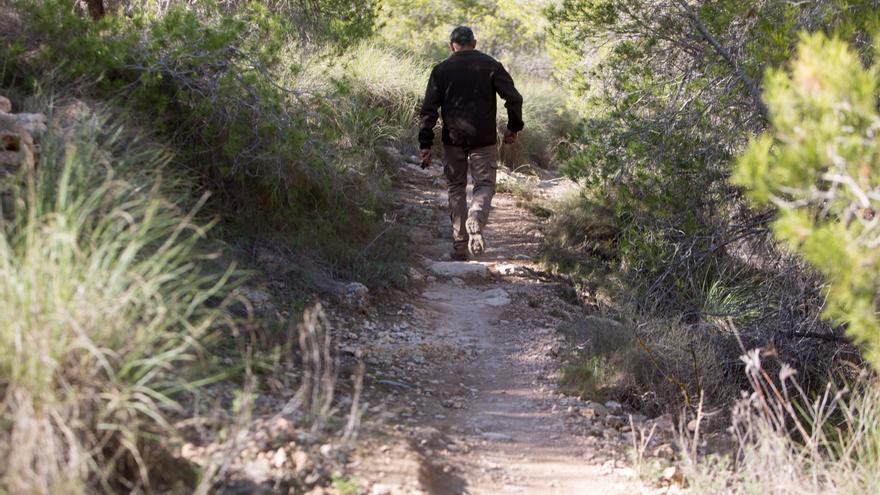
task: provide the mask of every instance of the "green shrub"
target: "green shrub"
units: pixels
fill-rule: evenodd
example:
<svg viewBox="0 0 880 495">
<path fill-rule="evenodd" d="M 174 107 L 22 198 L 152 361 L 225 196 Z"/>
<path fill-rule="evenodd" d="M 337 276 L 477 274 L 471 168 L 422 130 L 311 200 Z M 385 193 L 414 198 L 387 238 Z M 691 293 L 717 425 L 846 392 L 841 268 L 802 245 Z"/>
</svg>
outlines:
<svg viewBox="0 0 880 495">
<path fill-rule="evenodd" d="M 110 101 L 127 109 L 176 150 L 180 164 L 195 173 L 197 187 L 213 193 L 206 208 L 226 220 L 223 231 L 240 237 L 271 236 L 299 251 L 316 253 L 341 277 L 362 277 L 365 283 L 378 284 L 399 261 L 393 235 L 379 235 L 387 229 L 384 220 L 389 183 L 383 161 L 374 153 L 373 146 L 410 134 L 416 102 L 405 87 L 379 83 L 382 64 L 400 67 L 401 76 L 411 67 L 399 64 L 390 52 L 351 45 L 353 53 L 339 57 L 338 47 L 307 46 L 289 35 L 296 31 L 296 15 L 271 10 L 257 2 L 205 3 L 173 3 L 165 10 L 146 4 L 134 3 L 96 23 L 82 17 L 68 2 L 23 0 L 16 2 L 25 30 L 15 41 L 26 49 L 3 51 L 15 83 L 22 87 L 22 80 L 43 89 Z M 308 3 L 315 8 L 341 9 L 345 1 Z M 369 260 L 376 260 L 376 270 L 371 272 Z"/>
<path fill-rule="evenodd" d="M 561 386 L 564 391 L 594 400 L 613 398 L 627 402 L 639 409 L 651 414 L 665 410 L 671 402 L 694 405 L 702 393 L 714 400 L 728 396 L 732 385 L 726 377 L 723 361 L 719 359 L 717 339 L 720 335 L 719 329 L 711 325 L 688 325 L 676 320 L 662 320 L 642 321 L 637 325 L 627 319 L 621 323 L 603 318 L 589 316 L 561 326 L 559 330 L 567 339 L 572 350 L 562 371 Z"/>
<path fill-rule="evenodd" d="M 444 0 L 440 1 L 420 0 L 383 0 L 379 23 L 382 27 L 379 33 L 388 44 L 409 50 L 437 62 L 448 54 L 447 42 L 452 29 L 459 25 L 467 25 L 472 27 L 478 40 L 478 48 L 500 57 L 505 61 L 527 71 L 532 63 L 543 58 L 544 36 L 546 20 L 536 13 L 547 4 L 546 0 L 522 0 L 476 1 Z M 537 69 L 542 68 L 539 61 Z"/>
<path fill-rule="evenodd" d="M 880 183 L 880 153 L 876 133 L 880 118 L 877 111 L 877 77 L 880 67 L 865 68 L 854 51 L 843 41 L 817 34 L 804 36 L 789 71 L 771 71 L 767 76 L 765 97 L 770 110 L 771 130 L 753 140 L 738 162 L 734 182 L 747 188 L 749 196 L 759 205 L 771 204 L 778 209 L 773 229 L 775 235 L 819 270 L 827 278 L 825 315 L 838 325 L 846 325 L 849 335 L 865 346 L 865 357 L 876 367 L 880 367 L 880 321 L 877 316 L 877 298 L 880 293 L 880 260 L 877 249 L 878 234 L 877 213 L 880 202 L 875 191 Z"/>
<path fill-rule="evenodd" d="M 161 196 L 156 177 L 169 159 L 166 153 L 123 138 L 121 133 L 93 123 L 66 139 L 46 133 L 41 144 L 40 167 L 18 194 L 14 220 L 3 223 L 0 244 L 0 342 L 0 425 L 0 452 L 6 461 L 0 469 L 1 490 L 10 493 L 80 493 L 90 491 L 113 492 L 126 485 L 132 490 L 145 489 L 160 478 L 167 482 L 191 482 L 195 475 L 191 468 L 179 465 L 173 473 L 153 471 L 154 463 L 167 462 L 173 430 L 168 415 L 181 409 L 176 399 L 182 391 L 195 390 L 205 377 L 193 371 L 205 360 L 204 343 L 224 323 L 222 303 L 230 273 L 204 271 L 197 245 L 207 229 Z"/>
</svg>

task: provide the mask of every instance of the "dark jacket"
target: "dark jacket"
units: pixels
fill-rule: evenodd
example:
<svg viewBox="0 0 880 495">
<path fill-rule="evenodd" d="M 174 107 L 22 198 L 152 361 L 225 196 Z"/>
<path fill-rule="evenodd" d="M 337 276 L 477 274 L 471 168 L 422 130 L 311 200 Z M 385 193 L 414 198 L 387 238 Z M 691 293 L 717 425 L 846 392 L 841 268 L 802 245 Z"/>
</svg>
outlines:
<svg viewBox="0 0 880 495">
<path fill-rule="evenodd" d="M 439 116 L 438 109 L 442 109 L 443 128 L 442 139 L 445 144 L 469 148 L 488 146 L 497 143 L 496 118 L 496 93 L 504 99 L 508 114 L 508 129 L 518 133 L 524 126 L 522 119 L 522 97 L 515 87 L 512 79 L 501 63 L 490 56 L 474 50 L 456 52 L 433 68 L 430 76 L 420 114 L 420 124 L 419 141 L 421 149 L 431 148 L 434 137 L 433 129 Z"/>
</svg>

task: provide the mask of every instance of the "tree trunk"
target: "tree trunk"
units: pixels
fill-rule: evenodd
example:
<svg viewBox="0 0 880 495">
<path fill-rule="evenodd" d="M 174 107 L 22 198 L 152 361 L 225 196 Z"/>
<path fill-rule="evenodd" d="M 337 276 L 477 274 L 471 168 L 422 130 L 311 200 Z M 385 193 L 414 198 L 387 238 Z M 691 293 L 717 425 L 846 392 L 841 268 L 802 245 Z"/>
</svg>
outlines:
<svg viewBox="0 0 880 495">
<path fill-rule="evenodd" d="M 106 13 L 103 0 L 84 0 L 87 5 L 89 13 L 94 20 L 97 20 L 103 17 Z"/>
</svg>

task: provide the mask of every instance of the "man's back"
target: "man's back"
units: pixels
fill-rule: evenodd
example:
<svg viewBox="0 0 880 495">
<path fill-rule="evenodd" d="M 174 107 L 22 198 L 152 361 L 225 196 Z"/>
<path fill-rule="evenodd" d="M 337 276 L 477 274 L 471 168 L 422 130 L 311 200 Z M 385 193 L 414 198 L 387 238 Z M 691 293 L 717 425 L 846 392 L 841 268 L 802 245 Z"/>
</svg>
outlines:
<svg viewBox="0 0 880 495">
<path fill-rule="evenodd" d="M 443 143 L 466 148 L 475 148 L 497 144 L 496 119 L 496 93 L 505 100 L 509 119 L 508 128 L 515 133 L 522 129 L 522 98 L 515 88 L 512 79 L 501 63 L 489 56 L 476 50 L 464 50 L 456 52 L 433 69 L 428 85 L 421 113 L 421 127 L 419 137 L 422 148 L 430 147 L 433 137 L 433 128 L 438 116 L 438 108 L 442 109 Z"/>
<path fill-rule="evenodd" d="M 433 129 L 442 108 L 443 124 L 444 175 L 447 179 L 450 217 L 453 225 L 453 251 L 450 258 L 459 261 L 467 261 L 469 252 L 477 257 L 487 249 L 482 230 L 487 223 L 497 179 L 498 155 L 496 123 L 496 93 L 505 100 L 508 113 L 508 128 L 504 135 L 504 143 L 514 143 L 522 126 L 522 98 L 515 88 L 512 79 L 499 61 L 476 50 L 477 41 L 470 27 L 460 26 L 453 30 L 450 36 L 449 48 L 455 53 L 433 68 L 429 79 L 420 115 L 419 143 L 423 169 L 431 164 L 434 135 Z M 469 170 L 474 183 L 470 209 L 467 203 L 467 179 Z"/>
</svg>

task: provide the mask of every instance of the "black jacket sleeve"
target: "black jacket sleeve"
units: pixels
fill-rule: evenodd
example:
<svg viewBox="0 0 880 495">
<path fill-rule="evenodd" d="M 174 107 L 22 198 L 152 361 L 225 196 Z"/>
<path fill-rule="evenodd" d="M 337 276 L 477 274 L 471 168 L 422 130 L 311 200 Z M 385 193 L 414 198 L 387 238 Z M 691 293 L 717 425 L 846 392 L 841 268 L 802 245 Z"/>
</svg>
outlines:
<svg viewBox="0 0 880 495">
<path fill-rule="evenodd" d="M 420 122 L 419 139 L 420 149 L 426 149 L 431 148 L 434 140 L 434 128 L 439 117 L 439 109 L 441 105 L 441 94 L 436 79 L 435 71 L 432 71 L 428 82 L 420 112 Z"/>
<path fill-rule="evenodd" d="M 521 131 L 524 126 L 522 118 L 522 109 L 523 99 L 520 93 L 516 89 L 513 81 L 510 75 L 500 63 L 498 69 L 494 74 L 493 83 L 496 93 L 500 95 L 505 101 L 505 105 L 508 115 L 508 122 L 507 126 L 510 131 L 517 132 Z"/>
</svg>

